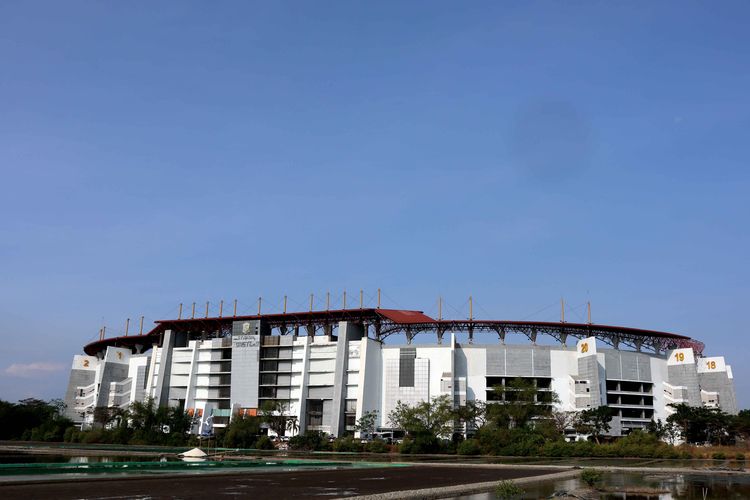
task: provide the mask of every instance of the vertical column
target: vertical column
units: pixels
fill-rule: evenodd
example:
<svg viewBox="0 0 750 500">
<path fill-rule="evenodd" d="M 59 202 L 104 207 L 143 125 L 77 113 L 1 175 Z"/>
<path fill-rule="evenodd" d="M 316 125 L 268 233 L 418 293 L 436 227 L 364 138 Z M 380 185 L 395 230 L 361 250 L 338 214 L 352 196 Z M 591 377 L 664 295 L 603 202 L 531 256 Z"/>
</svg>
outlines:
<svg viewBox="0 0 750 500">
<path fill-rule="evenodd" d="M 349 340 L 360 340 L 364 335 L 364 330 L 363 325 L 342 321 L 339 325 L 336 353 L 336 362 L 335 369 L 331 427 L 332 431 L 332 435 L 338 437 L 342 435 L 344 430 L 344 419 L 346 394 L 347 390 L 346 386 L 349 350 L 348 348 Z"/>
<path fill-rule="evenodd" d="M 306 419 L 307 412 L 306 408 L 307 404 L 308 394 L 309 360 L 310 362 L 310 346 L 313 340 L 313 336 L 308 334 L 304 339 L 305 343 L 304 347 L 300 383 L 300 398 L 298 419 L 300 435 L 306 433 L 307 417 Z"/>
<path fill-rule="evenodd" d="M 156 406 L 166 406 L 168 403 L 168 399 L 172 359 L 172 355 L 175 337 L 173 330 L 166 330 L 164 333 L 160 353 L 158 378 L 155 385 L 154 398 Z"/>
<path fill-rule="evenodd" d="M 195 401 L 195 397 L 197 373 L 197 369 L 198 365 L 197 360 L 199 352 L 198 345 L 198 341 L 192 341 L 192 348 L 191 361 L 189 371 L 185 402 L 185 410 L 194 407 Z"/>
</svg>

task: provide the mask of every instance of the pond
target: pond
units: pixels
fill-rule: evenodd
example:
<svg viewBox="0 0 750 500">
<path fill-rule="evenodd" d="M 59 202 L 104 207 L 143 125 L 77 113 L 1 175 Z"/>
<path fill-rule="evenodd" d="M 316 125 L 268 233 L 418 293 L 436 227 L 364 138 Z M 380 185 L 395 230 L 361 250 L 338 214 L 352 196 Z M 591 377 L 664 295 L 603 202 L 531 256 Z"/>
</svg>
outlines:
<svg viewBox="0 0 750 500">
<path fill-rule="evenodd" d="M 703 473 L 667 474 L 655 472 L 653 473 L 631 473 L 613 472 L 604 474 L 602 486 L 608 493 L 600 493 L 598 497 L 590 492 L 586 495 L 586 485 L 578 478 L 523 485 L 524 495 L 516 498 L 530 499 L 549 498 L 566 498 L 561 492 L 566 492 L 578 495 L 578 498 L 587 498 L 607 500 L 624 499 L 628 500 L 715 499 L 750 499 L 750 475 L 707 474 Z M 456 497 L 462 500 L 497 500 L 495 492 Z"/>
</svg>

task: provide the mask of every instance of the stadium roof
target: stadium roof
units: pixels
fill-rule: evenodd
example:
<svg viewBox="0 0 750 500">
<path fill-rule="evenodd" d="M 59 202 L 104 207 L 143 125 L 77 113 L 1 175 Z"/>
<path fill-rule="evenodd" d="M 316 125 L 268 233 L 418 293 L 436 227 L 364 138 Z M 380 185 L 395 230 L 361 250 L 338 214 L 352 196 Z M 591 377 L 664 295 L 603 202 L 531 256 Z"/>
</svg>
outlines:
<svg viewBox="0 0 750 500">
<path fill-rule="evenodd" d="M 365 324 L 373 328 L 375 339 L 382 340 L 394 333 L 405 333 L 409 343 L 416 334 L 435 332 L 440 340 L 445 332 L 467 332 L 471 343 L 475 331 L 495 332 L 504 340 L 506 334 L 519 333 L 525 335 L 534 343 L 539 334 L 550 336 L 562 343 L 566 343 L 568 337 L 581 338 L 593 336 L 616 348 L 623 344 L 639 351 L 644 347 L 657 352 L 680 347 L 691 347 L 700 355 L 704 347 L 702 343 L 687 336 L 666 332 L 626 327 L 583 323 L 462 319 L 458 320 L 443 319 L 437 320 L 426 315 L 422 311 L 370 308 L 347 309 L 250 315 L 157 320 L 154 328 L 145 334 L 103 338 L 87 344 L 83 351 L 91 356 L 103 351 L 109 346 L 128 347 L 137 352 L 148 349 L 154 344 L 159 344 L 165 330 L 184 331 L 197 335 L 220 336 L 230 335 L 233 322 L 238 321 L 261 320 L 272 329 L 278 329 L 280 334 L 307 332 L 336 327 L 341 320 Z"/>
</svg>

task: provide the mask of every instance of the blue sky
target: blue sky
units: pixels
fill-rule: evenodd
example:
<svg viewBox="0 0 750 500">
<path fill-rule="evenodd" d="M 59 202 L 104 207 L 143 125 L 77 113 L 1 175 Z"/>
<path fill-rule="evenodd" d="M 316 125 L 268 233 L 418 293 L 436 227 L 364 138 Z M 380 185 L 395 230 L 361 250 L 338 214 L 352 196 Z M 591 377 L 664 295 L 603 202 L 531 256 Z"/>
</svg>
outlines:
<svg viewBox="0 0 750 500">
<path fill-rule="evenodd" d="M 291 306 L 305 307 L 312 291 L 321 305 L 325 290 L 356 296 L 362 287 L 371 302 L 379 286 L 385 291 L 384 305 L 436 312 L 437 296 L 445 296 L 447 315 L 468 316 L 467 297 L 473 294 L 478 317 L 557 319 L 556 302 L 564 295 L 576 320 L 589 299 L 597 322 L 672 331 L 704 340 L 708 354 L 723 354 L 733 366 L 741 406 L 750 405 L 747 312 L 749 294 L 748 238 L 750 40 L 747 3 L 647 2 L 294 2 L 238 3 L 142 2 L 3 2 L 0 6 L 0 337 L 0 399 L 63 396 L 71 357 L 106 324 L 110 332 L 123 331 L 126 318 L 174 318 L 179 303 L 240 299 L 240 311 L 252 311 L 260 294 L 271 311 L 289 294 Z"/>
</svg>

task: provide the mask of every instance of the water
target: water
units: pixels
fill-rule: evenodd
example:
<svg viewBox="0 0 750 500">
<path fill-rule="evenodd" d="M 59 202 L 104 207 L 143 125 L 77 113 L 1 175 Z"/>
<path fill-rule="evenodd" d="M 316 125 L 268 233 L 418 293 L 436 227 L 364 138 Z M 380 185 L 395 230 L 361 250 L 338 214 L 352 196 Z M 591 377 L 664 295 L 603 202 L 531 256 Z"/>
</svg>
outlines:
<svg viewBox="0 0 750 500">
<path fill-rule="evenodd" d="M 0 453 L 0 464 L 52 463 L 89 463 L 112 462 L 124 462 L 135 461 L 139 462 L 160 461 L 159 455 L 122 455 L 124 456 L 113 455 L 91 456 L 79 455 L 37 454 L 15 453 Z M 168 460 L 179 460 L 174 457 L 167 457 Z"/>
<path fill-rule="evenodd" d="M 526 499 L 548 498 L 557 492 L 569 492 L 581 497 L 608 500 L 622 499 L 631 500 L 657 500 L 687 499 L 691 500 L 716 499 L 750 499 L 750 476 L 744 475 L 711 474 L 697 473 L 676 474 L 648 473 L 628 473 L 614 472 L 604 474 L 601 488 L 608 491 L 597 495 L 589 490 L 587 495 L 585 484 L 577 478 L 529 484 L 521 486 L 525 491 L 521 498 Z M 498 500 L 494 492 L 457 497 L 462 500 Z M 706 496 L 702 496 L 705 490 Z"/>
</svg>

